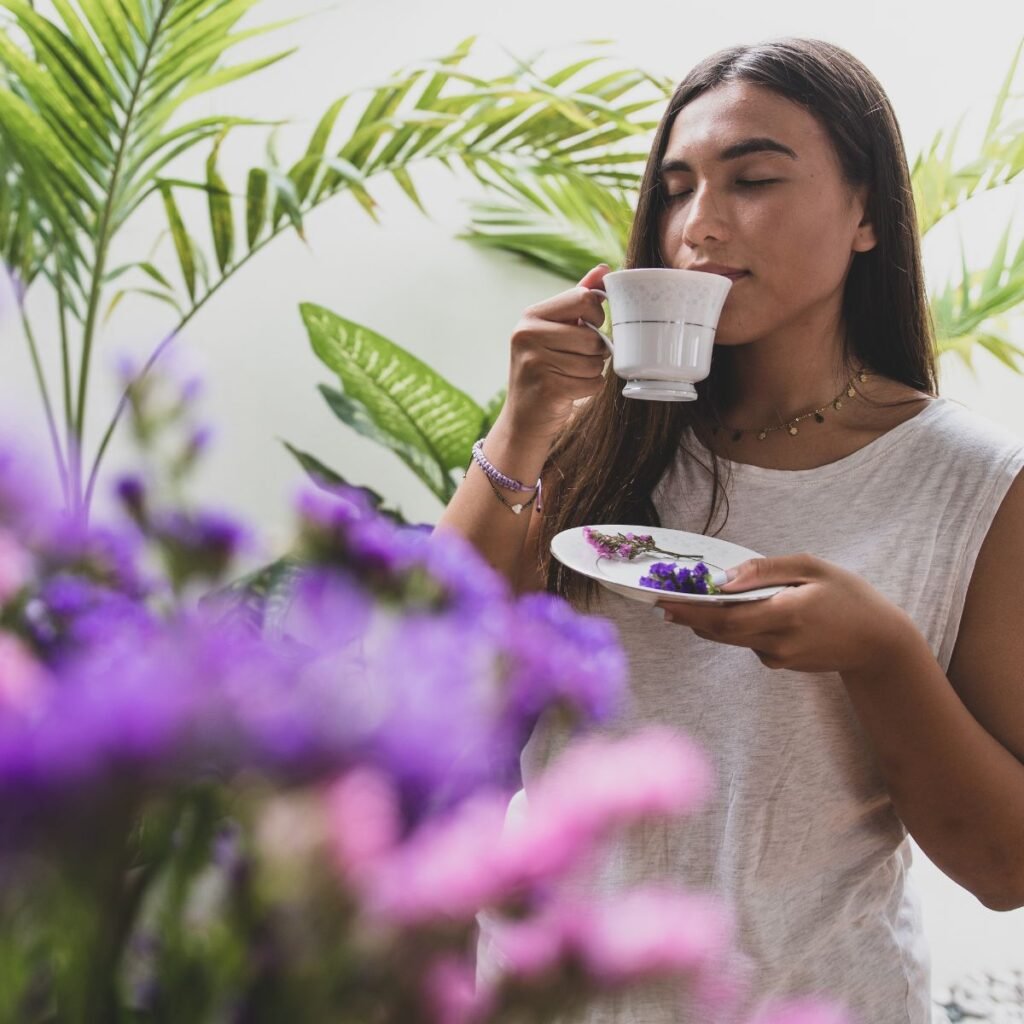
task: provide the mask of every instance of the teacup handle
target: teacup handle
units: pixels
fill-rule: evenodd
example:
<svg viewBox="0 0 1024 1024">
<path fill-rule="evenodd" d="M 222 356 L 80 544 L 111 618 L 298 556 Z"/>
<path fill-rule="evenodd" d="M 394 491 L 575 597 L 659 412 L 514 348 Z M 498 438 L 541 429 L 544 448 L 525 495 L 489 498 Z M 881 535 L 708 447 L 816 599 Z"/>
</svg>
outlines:
<svg viewBox="0 0 1024 1024">
<path fill-rule="evenodd" d="M 614 348 L 612 340 L 610 337 L 588 321 L 580 318 L 578 323 L 592 329 L 603 341 L 611 354 L 614 355 Z M 602 301 L 607 301 L 607 294 L 601 289 L 592 288 L 590 290 L 602 296 Z"/>
</svg>

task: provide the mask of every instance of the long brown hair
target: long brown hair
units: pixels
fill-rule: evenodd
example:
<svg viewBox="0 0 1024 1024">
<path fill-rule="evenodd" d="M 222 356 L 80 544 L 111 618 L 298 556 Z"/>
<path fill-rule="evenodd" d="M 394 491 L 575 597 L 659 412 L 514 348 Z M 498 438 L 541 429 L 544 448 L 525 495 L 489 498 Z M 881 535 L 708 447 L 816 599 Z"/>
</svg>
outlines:
<svg viewBox="0 0 1024 1024">
<path fill-rule="evenodd" d="M 821 40 L 788 38 L 727 48 L 704 59 L 678 85 L 657 128 L 640 187 L 623 268 L 664 267 L 658 240 L 659 215 L 664 206 L 657 174 L 675 116 L 699 95 L 725 82 L 740 81 L 770 89 L 813 113 L 828 133 L 849 186 L 868 186 L 867 215 L 875 230 L 876 246 L 855 256 L 846 279 L 842 307 L 845 328 L 842 358 L 844 372 L 859 366 L 933 396 L 937 392 L 932 325 L 922 273 L 919 238 L 909 172 L 902 137 L 888 97 L 872 73 L 847 51 Z M 588 523 L 661 524 L 650 495 L 679 450 L 700 461 L 712 479 L 711 500 L 702 533 L 709 532 L 718 510 L 729 506 L 720 461 L 710 449 L 707 411 L 726 407 L 730 401 L 730 348 L 716 348 L 712 374 L 697 385 L 698 399 L 684 404 L 623 399 L 620 380 L 609 371 L 602 389 L 581 405 L 551 450 L 544 474 L 557 477 L 557 498 L 545 515 L 539 540 L 539 568 L 549 590 L 590 606 L 598 585 L 566 569 L 549 554 L 550 539 L 560 531 Z M 687 427 L 705 448 L 706 460 L 686 444 Z"/>
</svg>

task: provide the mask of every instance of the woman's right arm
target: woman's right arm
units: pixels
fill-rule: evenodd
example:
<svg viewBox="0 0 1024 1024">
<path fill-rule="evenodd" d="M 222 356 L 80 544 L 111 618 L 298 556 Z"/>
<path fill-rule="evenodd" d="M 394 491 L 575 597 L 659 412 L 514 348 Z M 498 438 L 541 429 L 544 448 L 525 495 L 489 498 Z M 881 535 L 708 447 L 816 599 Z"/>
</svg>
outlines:
<svg viewBox="0 0 1024 1024">
<path fill-rule="evenodd" d="M 601 296 L 590 289 L 599 288 L 609 268 L 603 264 L 589 271 L 576 287 L 527 309 L 512 334 L 508 394 L 501 413 L 486 437 L 483 449 L 487 460 L 504 475 L 530 485 L 539 478 L 553 443 L 573 410 L 573 402 L 599 391 L 607 350 L 599 337 L 579 319 L 600 326 L 604 319 Z M 535 503 L 518 515 L 500 501 L 481 467 L 474 462 L 436 525 L 438 530 L 452 529 L 465 536 L 494 568 L 506 576 L 516 590 L 538 589 L 544 586 L 536 571 L 536 548 L 541 520 Z M 531 494 L 495 486 L 511 505 L 529 500 Z M 541 498 L 543 504 L 554 498 L 557 482 L 546 476 Z"/>
</svg>

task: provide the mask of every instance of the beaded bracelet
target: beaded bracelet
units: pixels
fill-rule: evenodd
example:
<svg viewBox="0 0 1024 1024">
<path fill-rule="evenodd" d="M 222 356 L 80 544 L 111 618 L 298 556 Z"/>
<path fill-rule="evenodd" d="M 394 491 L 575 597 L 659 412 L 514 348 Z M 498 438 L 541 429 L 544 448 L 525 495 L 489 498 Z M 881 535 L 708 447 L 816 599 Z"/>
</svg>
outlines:
<svg viewBox="0 0 1024 1024">
<path fill-rule="evenodd" d="M 503 474 L 492 465 L 483 454 L 483 447 L 484 439 L 479 439 L 472 447 L 472 457 L 482 469 L 492 483 L 492 487 L 498 496 L 502 497 L 494 486 L 495 482 L 510 490 L 527 491 L 534 490 L 538 511 L 542 511 L 542 481 L 538 479 L 537 484 L 531 488 L 514 479 Z M 528 505 L 512 505 L 505 502 L 517 515 Z"/>
</svg>

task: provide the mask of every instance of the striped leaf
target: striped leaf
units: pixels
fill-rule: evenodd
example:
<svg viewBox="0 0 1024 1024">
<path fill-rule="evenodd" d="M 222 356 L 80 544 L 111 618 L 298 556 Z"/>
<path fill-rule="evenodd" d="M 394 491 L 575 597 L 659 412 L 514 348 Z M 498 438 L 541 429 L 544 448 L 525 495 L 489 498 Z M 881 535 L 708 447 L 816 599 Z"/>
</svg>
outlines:
<svg viewBox="0 0 1024 1024">
<path fill-rule="evenodd" d="M 362 405 L 369 422 L 408 461 L 416 463 L 418 475 L 429 476 L 434 493 L 447 493 L 452 485 L 450 471 L 466 467 L 483 413 L 479 405 L 415 356 L 372 330 L 316 305 L 303 304 L 301 311 L 315 353 L 338 377 L 345 397 Z"/>
</svg>

